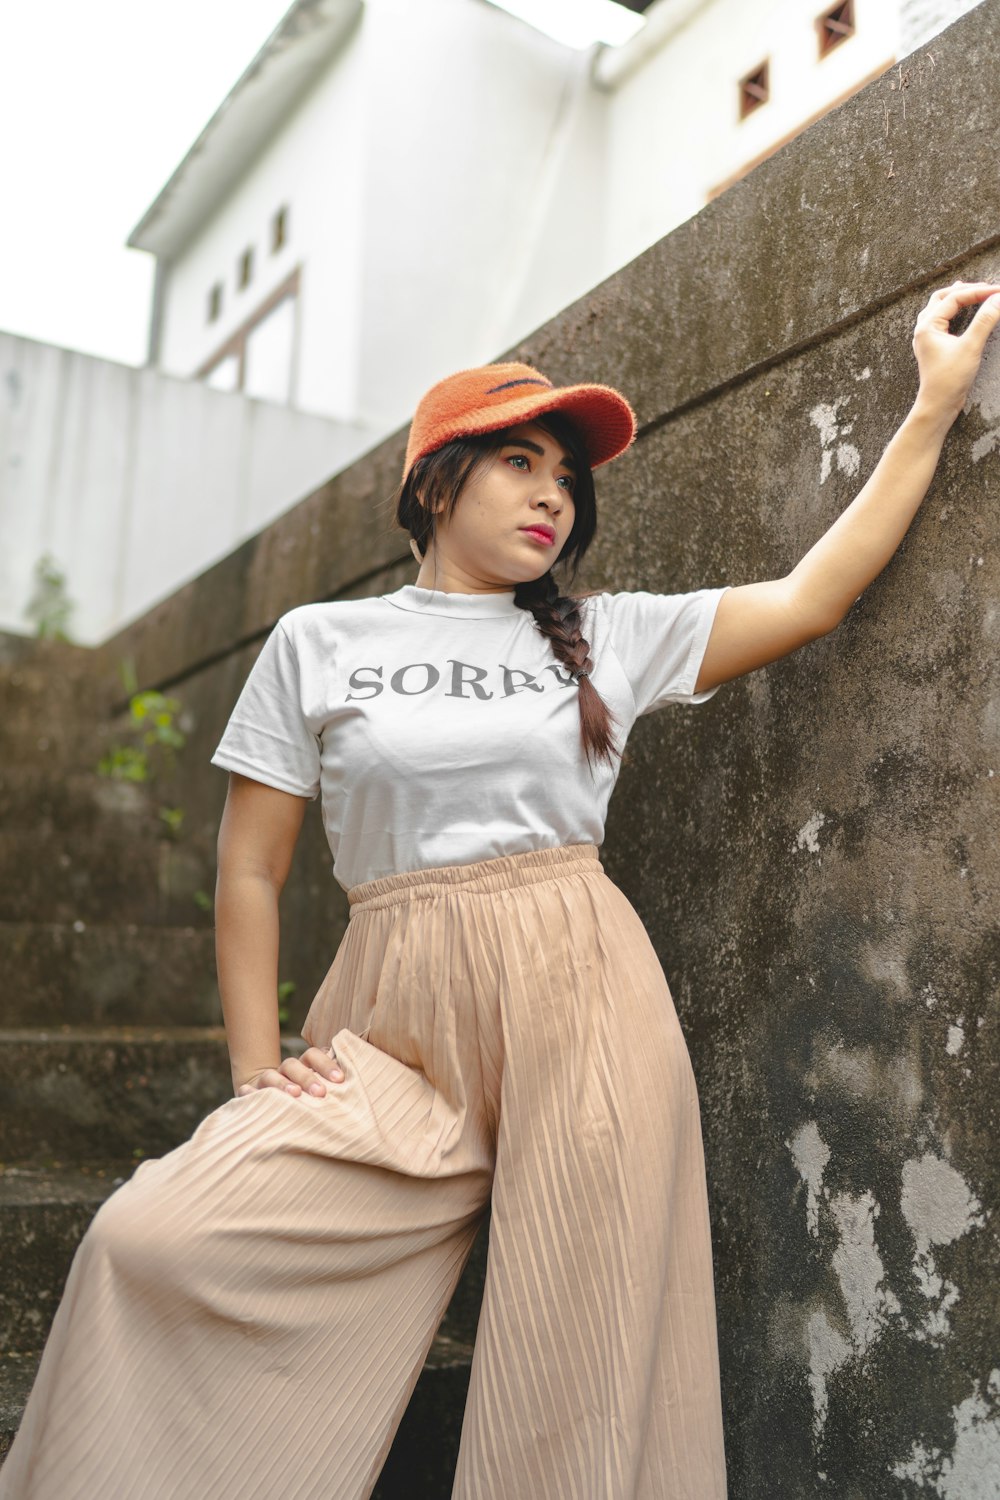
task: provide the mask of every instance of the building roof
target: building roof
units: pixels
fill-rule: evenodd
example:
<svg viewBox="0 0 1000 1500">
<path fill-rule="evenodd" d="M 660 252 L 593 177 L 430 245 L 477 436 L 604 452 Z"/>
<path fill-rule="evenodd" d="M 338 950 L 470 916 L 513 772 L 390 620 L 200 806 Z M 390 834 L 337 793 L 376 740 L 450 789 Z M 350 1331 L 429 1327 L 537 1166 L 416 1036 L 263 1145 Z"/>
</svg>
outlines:
<svg viewBox="0 0 1000 1500">
<path fill-rule="evenodd" d="M 349 34 L 363 8 L 363 0 L 295 0 L 292 5 L 205 126 L 178 166 L 127 238 L 127 246 L 149 251 L 168 260 L 173 258 L 242 175 Z"/>
</svg>

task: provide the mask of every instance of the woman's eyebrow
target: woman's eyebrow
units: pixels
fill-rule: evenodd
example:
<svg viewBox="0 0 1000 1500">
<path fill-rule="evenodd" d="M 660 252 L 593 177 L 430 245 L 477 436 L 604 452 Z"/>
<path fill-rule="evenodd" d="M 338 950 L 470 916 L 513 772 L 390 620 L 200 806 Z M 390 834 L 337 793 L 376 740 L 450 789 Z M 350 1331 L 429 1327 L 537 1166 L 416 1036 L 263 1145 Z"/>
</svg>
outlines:
<svg viewBox="0 0 1000 1500">
<path fill-rule="evenodd" d="M 504 446 L 524 447 L 539 456 L 544 457 L 545 450 L 539 445 L 530 440 L 523 438 L 512 438 L 507 441 Z M 564 453 L 561 459 L 562 466 L 567 467 L 576 472 L 576 465 L 570 456 Z"/>
</svg>

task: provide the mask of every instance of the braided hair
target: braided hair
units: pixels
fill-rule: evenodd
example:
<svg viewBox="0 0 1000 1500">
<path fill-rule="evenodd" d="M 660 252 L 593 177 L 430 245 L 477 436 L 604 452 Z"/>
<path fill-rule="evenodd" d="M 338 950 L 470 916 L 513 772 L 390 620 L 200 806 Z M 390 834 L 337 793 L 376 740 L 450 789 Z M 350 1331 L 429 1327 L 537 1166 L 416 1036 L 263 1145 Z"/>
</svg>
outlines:
<svg viewBox="0 0 1000 1500">
<path fill-rule="evenodd" d="M 587 451 L 573 421 L 560 412 L 551 412 L 532 419 L 563 445 L 576 467 L 577 483 L 574 492 L 574 524 L 557 561 L 539 578 L 515 584 L 514 603 L 532 614 L 539 632 L 550 641 L 555 657 L 571 671 L 577 682 L 582 747 L 592 765 L 595 758 L 609 762 L 621 753 L 614 741 L 611 724 L 617 721 L 591 682 L 590 644 L 582 634 L 582 602 L 596 592 L 569 593 L 580 562 L 596 533 L 596 495 Z M 396 496 L 396 523 L 410 535 L 422 557 L 436 532 L 436 517 L 439 512 L 447 519 L 452 514 L 467 482 L 508 441 L 509 429 L 457 438 L 415 462 Z M 554 576 L 556 570 L 568 569 L 568 577 L 563 585 Z"/>
</svg>

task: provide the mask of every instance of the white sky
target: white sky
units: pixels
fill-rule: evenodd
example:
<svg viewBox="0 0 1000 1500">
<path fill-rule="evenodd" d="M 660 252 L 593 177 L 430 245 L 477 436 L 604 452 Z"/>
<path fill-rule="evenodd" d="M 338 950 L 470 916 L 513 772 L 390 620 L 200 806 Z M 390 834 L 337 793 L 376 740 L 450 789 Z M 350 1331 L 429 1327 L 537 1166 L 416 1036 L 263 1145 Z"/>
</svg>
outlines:
<svg viewBox="0 0 1000 1500">
<path fill-rule="evenodd" d="M 125 247 L 127 236 L 290 5 L 285 0 L 0 0 L 0 329 L 135 365 L 145 364 L 154 263 L 151 254 Z M 543 24 L 591 6 L 631 28 L 636 20 L 605 0 L 494 0 Z M 584 44 L 569 33 L 562 38 L 574 46 Z"/>
<path fill-rule="evenodd" d="M 0 0 L 0 329 L 136 365 L 145 363 L 154 257 L 125 247 L 125 239 L 290 4 L 283 0 Z"/>
</svg>

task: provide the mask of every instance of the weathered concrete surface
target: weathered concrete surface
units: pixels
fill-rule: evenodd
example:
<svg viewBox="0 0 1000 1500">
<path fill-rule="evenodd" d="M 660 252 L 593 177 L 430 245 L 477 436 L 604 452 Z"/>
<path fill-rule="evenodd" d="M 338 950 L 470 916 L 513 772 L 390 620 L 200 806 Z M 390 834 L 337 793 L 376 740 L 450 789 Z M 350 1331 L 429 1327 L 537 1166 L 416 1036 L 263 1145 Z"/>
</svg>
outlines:
<svg viewBox="0 0 1000 1500">
<path fill-rule="evenodd" d="M 35 1353 L 24 1355 L 0 1355 L 0 1460 L 8 1454 L 35 1377 L 39 1356 Z"/>
<path fill-rule="evenodd" d="M 615 797 L 616 820 L 604 860 L 647 923 L 672 985 L 698 1073 L 709 1164 L 730 1459 L 736 1496 L 910 1496 L 921 1479 L 945 1497 L 1000 1493 L 1000 1433 L 996 1421 L 998 1227 L 989 1212 L 1000 1200 L 996 1152 L 1000 877 L 1000 706 L 996 454 L 984 451 L 992 389 L 1000 389 L 998 346 L 948 443 L 933 489 L 898 554 L 837 632 L 768 669 L 724 687 L 710 705 L 639 721 Z M 623 466 L 600 582 L 670 591 L 699 581 L 740 583 L 785 572 L 857 492 L 909 401 L 909 337 L 922 292 L 653 431 Z M 993 1488 L 955 1488 L 966 1464 Z M 967 280 L 991 271 L 983 257 L 962 268 Z M 971 1400 L 976 1418 L 955 1416 Z"/>
<path fill-rule="evenodd" d="M 111 909 L 122 923 L 183 925 L 199 912 L 193 895 L 212 883 L 212 871 L 189 845 L 162 840 L 141 842 L 121 829 L 90 836 L 0 831 L 0 922 L 33 920 L 47 922 L 101 921 Z"/>
<path fill-rule="evenodd" d="M 37 640 L 0 631 L 0 773 L 4 775 L 15 765 L 34 765 L 65 769 L 92 764 L 105 746 L 106 716 L 117 689 L 113 679 L 97 672 L 98 659 L 92 650 L 58 640 Z"/>
<path fill-rule="evenodd" d="M 71 923 L 0 922 L 0 1027 L 82 1025 L 211 1026 L 221 1024 L 222 1017 L 215 977 L 214 934 L 209 917 L 202 916 L 205 926 L 163 927 L 108 923 L 90 924 L 79 919 Z"/>
<path fill-rule="evenodd" d="M 26 1355 L 41 1348 L 55 1314 L 76 1247 L 96 1211 L 114 1189 L 130 1176 L 135 1164 L 127 1161 L 96 1168 L 52 1167 L 44 1172 L 6 1167 L 0 1185 L 0 1245 L 3 1255 L 4 1276 L 0 1285 L 0 1354 Z"/>
<path fill-rule="evenodd" d="M 931 492 L 897 555 L 834 635 L 725 688 L 706 706 L 661 711 L 636 725 L 609 818 L 604 863 L 646 920 L 674 993 L 699 1079 L 714 1230 L 730 1483 L 732 1499 L 975 1500 L 1000 1493 L 1000 1360 L 996 1240 L 1000 942 L 996 789 L 1000 774 L 998 467 L 1000 463 L 1000 351 L 994 351 L 949 441 Z M 602 531 L 579 584 L 669 590 L 777 576 L 789 569 L 860 489 L 916 391 L 912 325 L 932 286 L 1000 273 L 1000 96 L 994 84 L 1000 5 L 987 0 L 921 54 L 866 89 L 520 348 L 556 378 L 619 382 L 638 408 L 644 428 L 636 450 L 599 477 Z M 303 601 L 377 593 L 416 576 L 387 506 L 405 444 L 401 433 L 94 655 L 104 697 L 113 698 L 117 661 L 131 655 L 143 686 L 172 686 L 194 720 L 168 801 L 186 807 L 185 846 L 193 860 L 209 866 L 226 779 L 207 763 L 258 646 L 279 614 Z M 300 1016 L 335 951 L 346 916 L 313 806 L 283 901 L 282 976 L 298 984 L 292 1008 Z"/>
<path fill-rule="evenodd" d="M 0 1118 L 0 1160 L 56 1157 L 65 1162 L 128 1159 L 130 1155 L 161 1156 L 188 1138 L 205 1115 L 232 1097 L 231 1073 L 223 1028 L 67 1027 L 46 1031 L 0 1030 L 0 1040 L 6 1076 L 4 1110 Z"/>
</svg>

